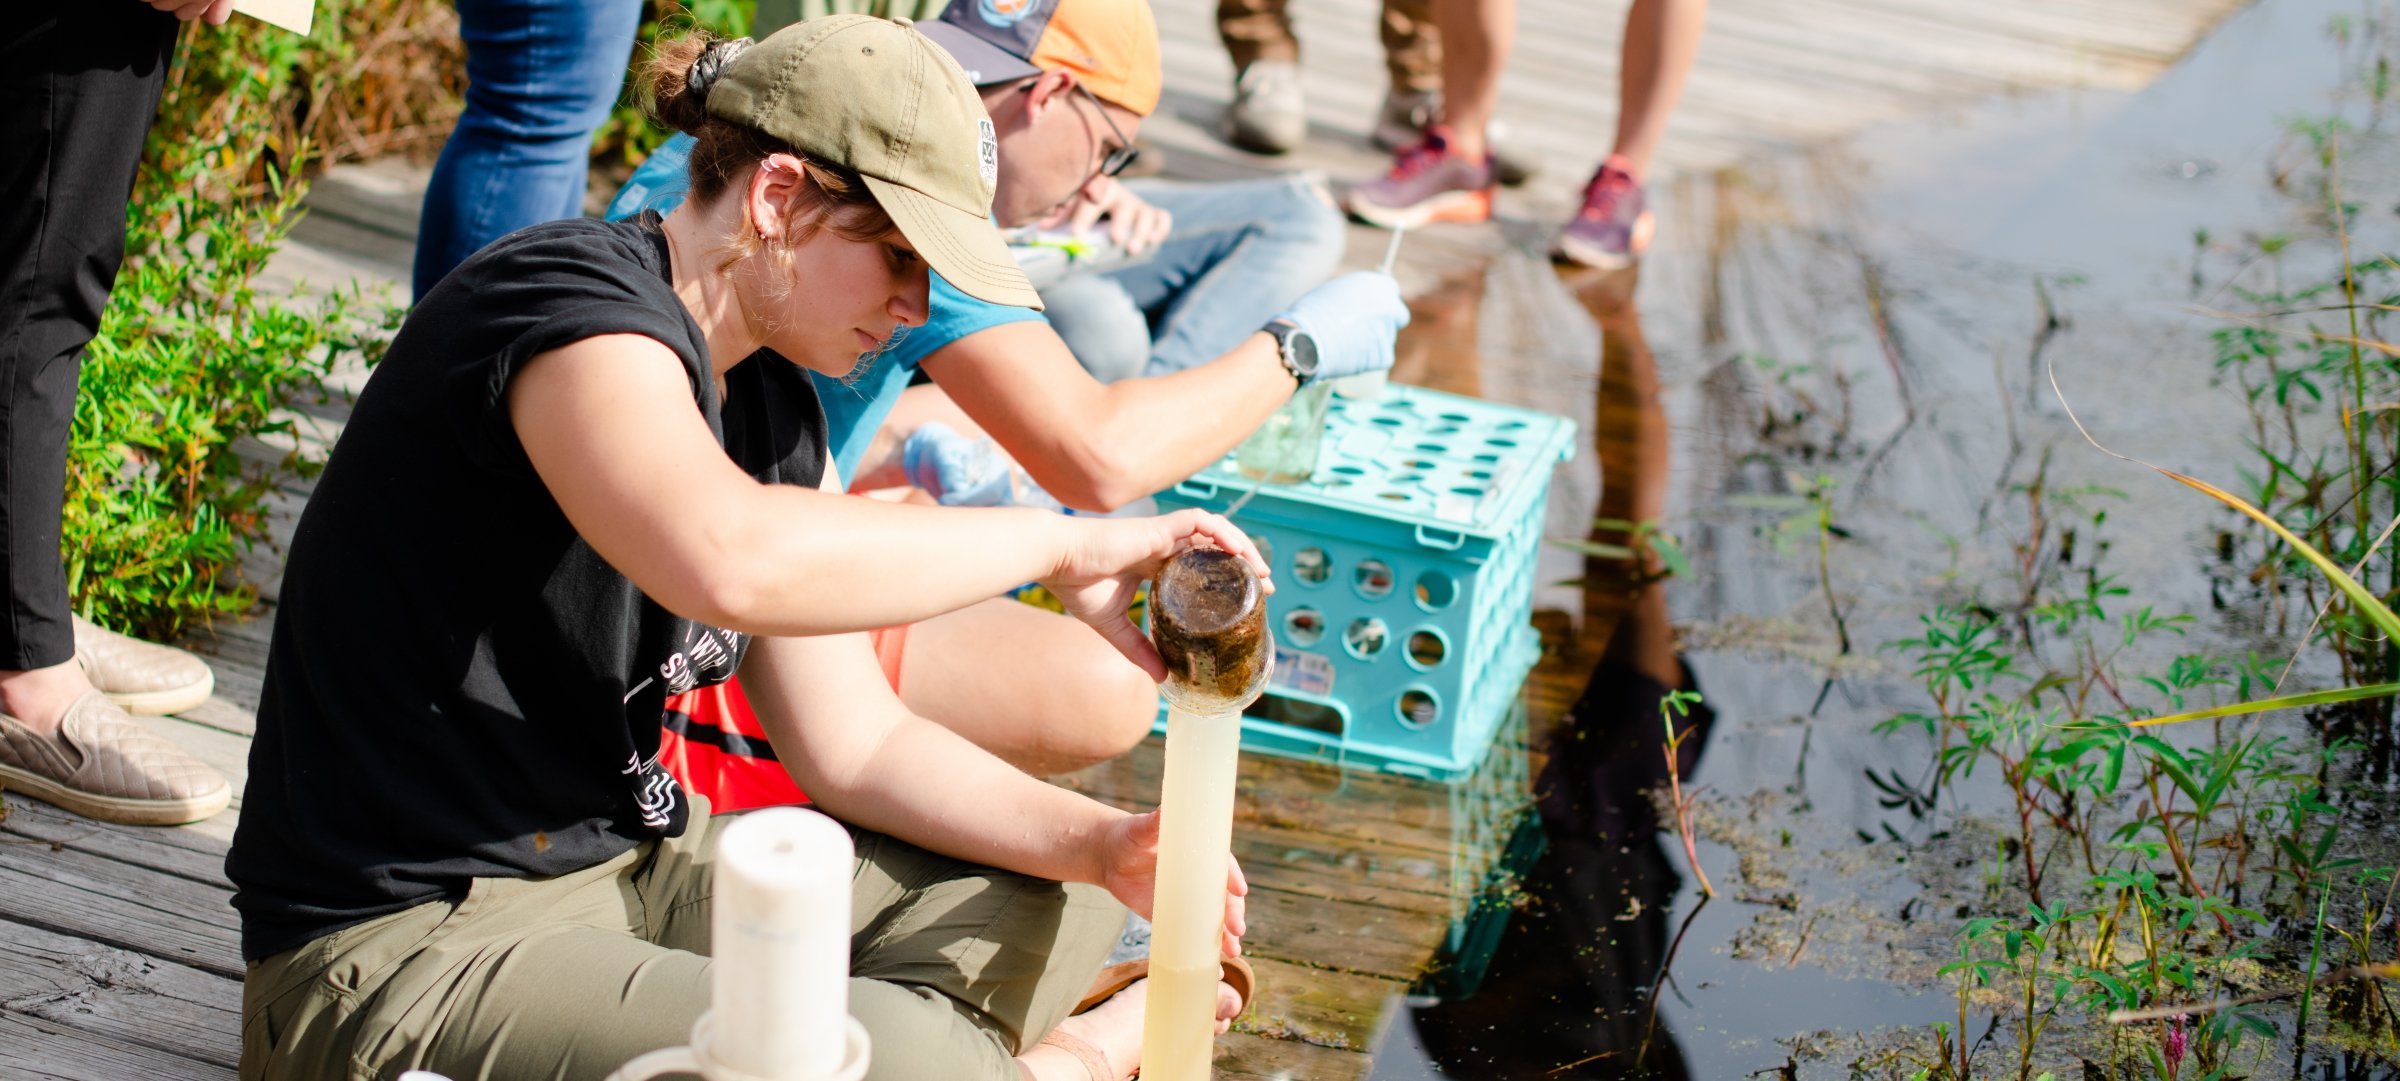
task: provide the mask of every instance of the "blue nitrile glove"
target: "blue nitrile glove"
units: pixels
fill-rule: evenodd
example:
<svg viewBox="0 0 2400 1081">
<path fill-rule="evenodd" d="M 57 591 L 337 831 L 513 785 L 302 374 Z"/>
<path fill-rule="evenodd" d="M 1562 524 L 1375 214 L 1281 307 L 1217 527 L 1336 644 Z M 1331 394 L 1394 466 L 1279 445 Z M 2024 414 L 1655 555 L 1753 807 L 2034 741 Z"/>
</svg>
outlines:
<svg viewBox="0 0 2400 1081">
<path fill-rule="evenodd" d="M 903 469 L 912 484 L 946 506 L 984 507 L 997 506 L 1029 506 L 1071 514 L 1011 461 L 1005 452 L 989 439 L 971 439 L 939 422 L 925 422 L 908 436 L 903 445 Z"/>
<path fill-rule="evenodd" d="M 1397 331 L 1409 323 L 1410 313 L 1392 276 L 1376 271 L 1356 271 L 1333 278 L 1302 296 L 1276 318 L 1290 320 L 1315 339 L 1319 360 L 1316 380 L 1334 379 L 1388 370 L 1394 362 L 1394 341 Z"/>
<path fill-rule="evenodd" d="M 620 221 L 636 216 L 646 210 L 655 210 L 665 214 L 681 203 L 687 195 L 689 183 L 689 156 L 697 141 L 692 136 L 678 132 L 657 148 L 634 172 L 611 200 L 604 215 L 606 221 Z"/>
</svg>

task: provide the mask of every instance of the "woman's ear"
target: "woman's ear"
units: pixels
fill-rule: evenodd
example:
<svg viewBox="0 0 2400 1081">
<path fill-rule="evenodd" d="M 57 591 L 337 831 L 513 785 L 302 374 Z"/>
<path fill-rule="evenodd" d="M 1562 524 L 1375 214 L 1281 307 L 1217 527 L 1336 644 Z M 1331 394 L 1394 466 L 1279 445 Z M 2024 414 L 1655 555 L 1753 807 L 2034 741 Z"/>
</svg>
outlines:
<svg viewBox="0 0 2400 1081">
<path fill-rule="evenodd" d="M 766 157 L 753 172 L 746 193 L 748 216 L 761 241 L 769 244 L 787 241 L 794 210 L 804 196 L 803 188 L 810 183 L 800 159 L 790 153 L 775 153 Z"/>
</svg>

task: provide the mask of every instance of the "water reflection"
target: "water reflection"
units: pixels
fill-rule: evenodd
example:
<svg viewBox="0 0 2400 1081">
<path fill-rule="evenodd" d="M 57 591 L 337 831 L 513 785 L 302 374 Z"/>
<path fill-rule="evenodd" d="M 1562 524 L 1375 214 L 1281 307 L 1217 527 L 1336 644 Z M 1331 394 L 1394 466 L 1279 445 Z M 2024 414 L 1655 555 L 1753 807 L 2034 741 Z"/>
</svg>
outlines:
<svg viewBox="0 0 2400 1081">
<path fill-rule="evenodd" d="M 1552 740 L 1535 791 L 1550 847 L 1522 881 L 1525 892 L 1477 993 L 1414 1009 L 1411 1018 L 1428 1066 L 1452 1078 L 1686 1078 L 1692 1075 L 1681 1047 L 1657 1015 L 1657 995 L 1672 994 L 1671 961 L 1680 931 L 1696 912 L 1674 923 L 1673 901 L 1683 876 L 1650 793 L 1666 784 L 1666 737 L 1658 709 L 1670 690 L 1697 690 L 1693 674 L 1674 652 L 1663 583 L 1654 579 L 1657 567 L 1593 558 L 1586 562 L 1586 641 L 1605 635 L 1606 645 L 1563 729 Z M 1631 303 L 1639 271 L 1561 275 L 1602 329 L 1602 369 L 1593 429 L 1607 478 L 1598 517 L 1626 522 L 1656 520 L 1665 513 L 1669 439 L 1655 365 Z M 1715 719 L 1703 704 L 1684 721 L 1692 730 L 1679 747 L 1677 769 L 1692 778 Z M 1593 540 L 1623 545 L 1625 535 L 1594 534 Z"/>
</svg>

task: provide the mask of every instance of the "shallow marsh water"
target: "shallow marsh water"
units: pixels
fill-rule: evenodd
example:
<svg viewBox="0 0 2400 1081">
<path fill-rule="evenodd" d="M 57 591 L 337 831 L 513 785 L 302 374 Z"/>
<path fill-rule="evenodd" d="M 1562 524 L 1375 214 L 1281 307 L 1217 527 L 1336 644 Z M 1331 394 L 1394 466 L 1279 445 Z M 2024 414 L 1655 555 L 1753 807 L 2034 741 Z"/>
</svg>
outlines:
<svg viewBox="0 0 2400 1081">
<path fill-rule="evenodd" d="M 1478 993 L 1394 1012 L 1373 1076 L 1387 1079 L 1559 1077 L 1907 1077 L 1931 1052 L 1933 1024 L 1958 1017 L 1951 985 L 1934 977 L 1966 912 L 1987 910 L 2008 872 L 2009 795 L 1987 769 L 1946 790 L 1930 814 L 1869 779 L 1923 774 L 1935 748 L 1923 734 L 1876 735 L 1871 726 L 1925 704 L 1904 657 L 1880 647 L 1912 633 L 1921 612 L 2009 590 L 2040 486 L 2051 519 L 2081 521 L 2081 558 L 2118 576 L 2133 604 L 2198 617 L 2169 652 L 2291 655 L 2307 615 L 2269 604 L 2243 576 L 2239 522 L 2203 497 L 2094 449 L 2076 433 L 2059 396 L 2114 450 L 2225 483 L 2256 467 L 2241 395 L 2212 381 L 2210 336 L 2241 303 L 2224 282 L 2263 273 L 2257 235 L 2291 234 L 2282 262 L 2320 267 L 2336 257 L 2310 213 L 2311 151 L 2291 120 L 2341 115 L 2357 130 L 2343 145 L 2344 196 L 2361 203 L 2353 247 L 2385 252 L 2400 238 L 2400 153 L 2326 28 L 2338 16 L 2369 26 L 2374 10 L 2349 0 L 2265 0 L 2230 19 L 2168 75 L 2142 93 L 2029 96 L 1868 134 L 1808 156 L 1672 184 L 1663 195 L 1659 243 L 1638 275 L 1556 275 L 1531 257 L 1504 259 L 1426 300 L 1400 377 L 1576 415 L 1590 444 L 1553 489 L 1551 533 L 1581 538 L 1593 516 L 1658 521 L 1679 538 L 1694 574 L 1632 591 L 1602 562 L 1561 549 L 1545 554 L 1544 581 L 1536 611 L 1556 646 L 1594 674 L 1538 785 L 1551 839 Z M 1705 720 L 1677 758 L 1700 807 L 1698 856 L 1720 895 L 1703 905 L 1679 844 L 1645 792 L 1665 779 L 1657 700 L 1672 685 L 1705 694 Z M 2296 1065 L 2288 1036 L 2266 1055 L 2247 1044 L 2232 1076 L 2397 1077 L 2390 1063 L 2316 1048 Z M 2104 1038 L 2097 1024 L 2060 1022 L 2034 1060 L 2068 1078 Z M 2292 687 L 2331 687 L 2339 675 L 2311 650 Z M 2014 1046 L 1990 1046 L 1975 1075 L 2016 1077 Z M 1482 359 L 1468 372 L 1438 360 L 1442 348 L 1466 345 Z M 1821 491 L 1834 528 L 1820 532 L 1809 494 Z M 1985 997 L 1972 1006 L 1975 1032 L 2002 1006 Z"/>
</svg>

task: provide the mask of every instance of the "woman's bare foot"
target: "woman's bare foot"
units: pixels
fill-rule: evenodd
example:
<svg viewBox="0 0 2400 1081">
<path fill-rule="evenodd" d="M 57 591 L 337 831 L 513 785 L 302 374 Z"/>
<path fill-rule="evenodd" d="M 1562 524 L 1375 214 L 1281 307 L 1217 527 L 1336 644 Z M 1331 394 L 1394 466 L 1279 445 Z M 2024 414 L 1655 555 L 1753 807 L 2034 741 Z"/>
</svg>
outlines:
<svg viewBox="0 0 2400 1081">
<path fill-rule="evenodd" d="M 1033 1081 L 1125 1081 L 1139 1067 L 1148 980 L 1137 981 L 1095 1008 L 1065 1019 L 1049 1037 L 1016 1059 L 1025 1075 Z M 1243 1005 L 1233 986 L 1219 982 L 1217 1033 L 1226 1032 Z"/>
</svg>

